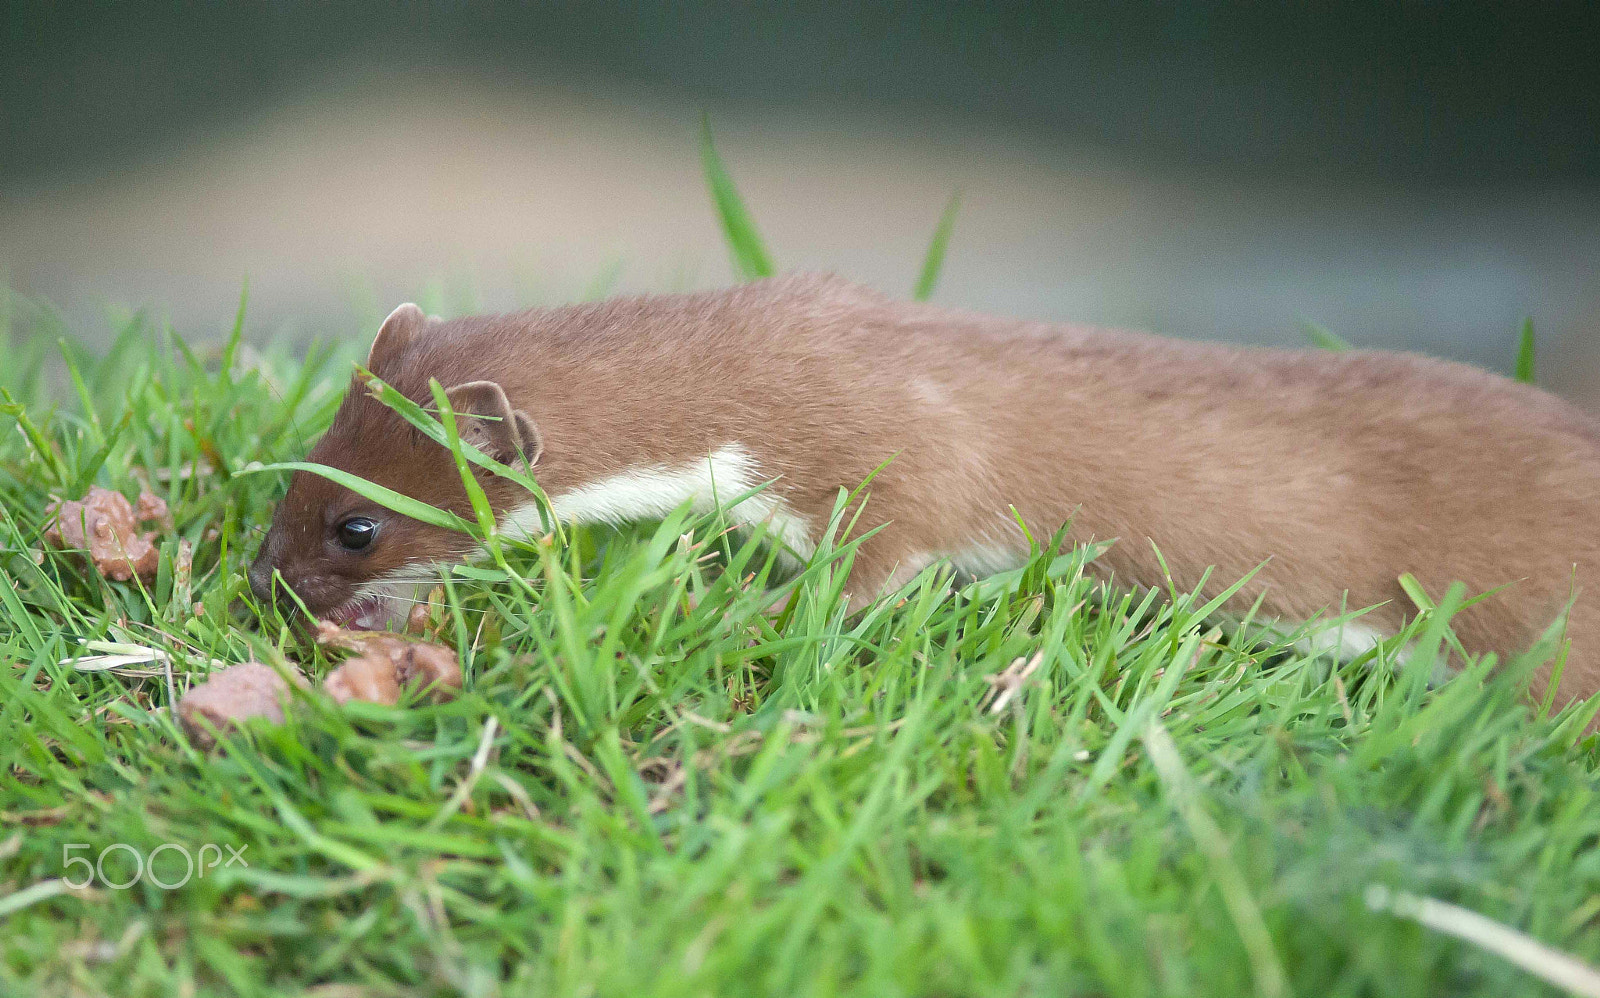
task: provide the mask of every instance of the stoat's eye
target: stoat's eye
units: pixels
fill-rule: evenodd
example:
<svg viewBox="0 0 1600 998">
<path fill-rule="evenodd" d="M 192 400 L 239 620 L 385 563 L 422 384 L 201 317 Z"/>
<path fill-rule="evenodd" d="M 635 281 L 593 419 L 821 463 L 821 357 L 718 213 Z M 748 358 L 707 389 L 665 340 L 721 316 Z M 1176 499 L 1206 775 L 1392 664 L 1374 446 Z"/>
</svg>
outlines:
<svg viewBox="0 0 1600 998">
<path fill-rule="evenodd" d="M 350 551 L 359 551 L 369 547 L 378 532 L 379 523 L 368 517 L 357 516 L 345 520 L 336 527 L 336 535 L 341 546 Z"/>
</svg>

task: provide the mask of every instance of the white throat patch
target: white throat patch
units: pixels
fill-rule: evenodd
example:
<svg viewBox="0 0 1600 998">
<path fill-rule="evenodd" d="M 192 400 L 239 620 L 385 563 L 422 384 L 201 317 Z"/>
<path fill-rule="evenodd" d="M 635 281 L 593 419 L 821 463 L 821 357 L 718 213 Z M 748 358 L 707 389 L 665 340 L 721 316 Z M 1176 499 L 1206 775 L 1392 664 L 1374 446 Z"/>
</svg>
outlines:
<svg viewBox="0 0 1600 998">
<path fill-rule="evenodd" d="M 768 488 L 733 504 L 741 496 L 768 481 L 749 452 L 739 443 L 728 443 L 707 456 L 678 466 L 650 465 L 631 468 L 549 498 L 555 518 L 565 523 L 617 525 L 661 519 L 686 503 L 696 513 L 708 513 L 720 503 L 730 520 L 745 528 L 767 523 L 769 535 L 801 559 L 810 556 L 815 546 L 810 524 Z M 536 503 L 529 503 L 509 511 L 500 523 L 503 534 L 524 539 L 543 532 L 542 520 Z"/>
</svg>

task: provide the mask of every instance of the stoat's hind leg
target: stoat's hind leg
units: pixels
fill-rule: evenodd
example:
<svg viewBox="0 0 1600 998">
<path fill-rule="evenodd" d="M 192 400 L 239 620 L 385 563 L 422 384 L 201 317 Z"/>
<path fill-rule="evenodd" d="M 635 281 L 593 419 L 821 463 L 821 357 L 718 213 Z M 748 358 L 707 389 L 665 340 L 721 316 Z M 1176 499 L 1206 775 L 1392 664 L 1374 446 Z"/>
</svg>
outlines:
<svg viewBox="0 0 1600 998">
<path fill-rule="evenodd" d="M 1343 663 L 1351 661 L 1377 646 L 1379 642 L 1392 635 L 1358 618 L 1353 620 L 1333 621 L 1313 625 L 1294 644 L 1296 651 L 1306 655 L 1317 655 L 1330 654 Z"/>
<path fill-rule="evenodd" d="M 1400 630 L 1401 622 L 1384 620 L 1372 611 L 1354 619 L 1317 621 L 1307 625 L 1278 620 L 1255 620 L 1251 630 L 1263 630 L 1286 637 L 1300 632 L 1290 647 L 1298 654 L 1306 657 L 1328 656 L 1341 663 L 1349 663 L 1371 651 L 1380 643 L 1393 637 Z M 1447 681 L 1458 665 L 1444 649 L 1433 667 L 1428 683 L 1435 686 Z M 1412 655 L 1411 646 L 1391 650 L 1396 664 L 1403 668 L 1408 665 Z M 1238 620 L 1229 620 L 1226 624 L 1236 631 L 1244 629 Z"/>
</svg>

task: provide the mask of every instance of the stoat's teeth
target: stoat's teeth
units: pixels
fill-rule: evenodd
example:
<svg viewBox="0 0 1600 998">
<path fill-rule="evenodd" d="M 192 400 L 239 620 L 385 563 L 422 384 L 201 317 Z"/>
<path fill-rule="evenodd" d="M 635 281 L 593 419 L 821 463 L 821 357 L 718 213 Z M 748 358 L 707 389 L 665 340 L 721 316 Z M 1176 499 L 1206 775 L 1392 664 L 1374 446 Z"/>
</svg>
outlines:
<svg viewBox="0 0 1600 998">
<path fill-rule="evenodd" d="M 382 630 L 392 624 L 404 622 L 406 607 L 405 602 L 380 594 L 370 594 L 357 597 L 340 604 L 321 615 L 323 619 L 344 628 L 355 630 Z"/>
<path fill-rule="evenodd" d="M 374 597 L 366 597 L 358 596 L 339 604 L 322 614 L 321 618 L 342 627 L 348 627 L 359 623 L 373 609 L 369 604 L 380 602 Z"/>
</svg>

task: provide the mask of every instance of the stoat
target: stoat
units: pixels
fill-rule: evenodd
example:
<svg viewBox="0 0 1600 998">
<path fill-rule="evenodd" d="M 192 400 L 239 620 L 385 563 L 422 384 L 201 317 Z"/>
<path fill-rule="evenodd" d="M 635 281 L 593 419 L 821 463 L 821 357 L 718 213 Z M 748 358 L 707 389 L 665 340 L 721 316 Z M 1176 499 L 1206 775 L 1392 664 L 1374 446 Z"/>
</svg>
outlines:
<svg viewBox="0 0 1600 998">
<path fill-rule="evenodd" d="M 1457 579 L 1475 593 L 1503 587 L 1456 618 L 1457 635 L 1469 651 L 1521 652 L 1574 600 L 1567 625 L 1572 644 L 1557 702 L 1594 693 L 1600 674 L 1600 424 L 1549 393 L 1467 366 L 1397 352 L 1254 349 L 992 317 L 892 299 L 836 278 L 794 275 L 718 291 L 643 297 L 444 321 L 402 304 L 380 327 L 365 367 L 430 409 L 429 378 L 447 386 L 465 439 L 507 464 L 527 458 L 557 517 L 576 524 L 658 519 L 685 502 L 701 509 L 772 482 L 728 514 L 742 524 L 762 523 L 798 558 L 814 550 L 840 492 L 872 478 L 857 533 L 886 525 L 859 548 L 848 587 L 858 602 L 897 587 L 939 558 L 975 575 L 1008 569 L 1029 553 L 1011 508 L 1041 538 L 1071 520 L 1071 540 L 1117 540 L 1099 563 L 1129 585 L 1165 586 L 1161 557 L 1177 586 L 1226 585 L 1262 566 L 1237 601 L 1283 622 L 1375 605 L 1345 631 L 1373 639 L 1397 631 L 1413 608 L 1396 579 L 1409 571 L 1436 597 Z M 296 471 L 249 576 L 258 597 L 274 596 L 274 572 L 315 615 L 367 626 L 403 617 L 419 571 L 474 554 L 472 538 L 398 515 L 320 476 Z M 310 458 L 470 518 L 470 507 L 450 454 L 370 396 L 358 377 Z M 506 531 L 541 529 L 533 497 L 512 481 L 484 473 L 479 479 Z"/>
</svg>

